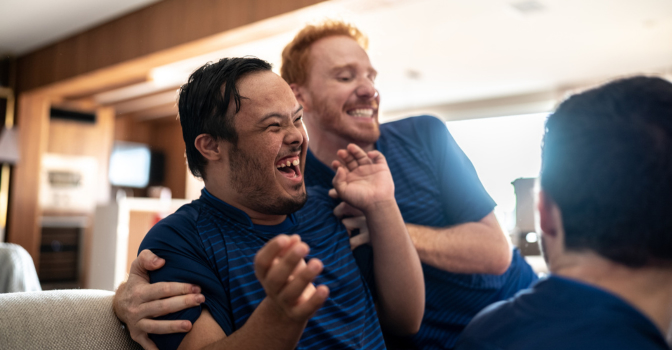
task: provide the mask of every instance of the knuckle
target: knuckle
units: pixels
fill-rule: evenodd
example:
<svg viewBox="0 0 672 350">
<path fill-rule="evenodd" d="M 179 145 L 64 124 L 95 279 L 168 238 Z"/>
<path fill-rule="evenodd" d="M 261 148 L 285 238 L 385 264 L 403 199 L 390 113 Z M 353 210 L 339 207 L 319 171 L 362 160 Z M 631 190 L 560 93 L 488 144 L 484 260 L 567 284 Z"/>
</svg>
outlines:
<svg viewBox="0 0 672 350">
<path fill-rule="evenodd" d="M 171 289 L 170 284 L 162 284 L 160 288 L 160 291 L 165 295 L 170 295 L 171 293 Z"/>
<path fill-rule="evenodd" d="M 169 309 L 170 309 L 169 306 L 168 302 L 164 300 L 162 300 L 158 302 L 158 310 L 161 314 L 165 314 L 168 313 Z"/>
<path fill-rule="evenodd" d="M 139 313 L 139 308 L 135 306 L 131 306 L 126 310 L 128 311 L 128 315 L 133 319 L 137 318 L 137 317 Z"/>
</svg>

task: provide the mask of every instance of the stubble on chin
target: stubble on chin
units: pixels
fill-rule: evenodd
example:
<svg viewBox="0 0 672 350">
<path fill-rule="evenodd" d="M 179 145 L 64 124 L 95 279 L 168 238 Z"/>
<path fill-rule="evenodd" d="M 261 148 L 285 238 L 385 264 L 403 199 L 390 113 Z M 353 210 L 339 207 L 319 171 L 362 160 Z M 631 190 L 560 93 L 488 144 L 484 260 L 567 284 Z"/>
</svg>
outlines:
<svg viewBox="0 0 672 350">
<path fill-rule="evenodd" d="M 295 196 L 288 198 L 278 197 L 274 198 L 269 193 L 268 182 L 263 176 L 264 166 L 254 157 L 248 155 L 241 149 L 236 146 L 234 146 L 229 153 L 230 172 L 230 182 L 237 193 L 244 195 L 245 200 L 245 205 L 249 208 L 257 212 L 272 215 L 289 215 L 301 209 L 305 204 L 307 200 L 307 194 L 303 183 L 295 185 L 292 190 L 301 192 Z"/>
</svg>

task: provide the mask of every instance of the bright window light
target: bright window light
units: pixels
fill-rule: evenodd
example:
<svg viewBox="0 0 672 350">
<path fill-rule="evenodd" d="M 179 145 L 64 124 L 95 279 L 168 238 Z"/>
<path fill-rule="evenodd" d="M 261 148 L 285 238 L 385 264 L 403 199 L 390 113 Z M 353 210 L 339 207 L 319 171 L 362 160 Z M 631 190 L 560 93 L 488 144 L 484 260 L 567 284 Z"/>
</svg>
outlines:
<svg viewBox="0 0 672 350">
<path fill-rule="evenodd" d="M 109 174 L 109 180 L 112 185 L 117 186 L 139 188 L 143 188 L 147 186 L 149 181 L 150 164 L 151 160 L 151 153 L 148 146 L 142 144 L 138 144 L 127 142 L 115 142 L 110 159 Z"/>
<path fill-rule="evenodd" d="M 455 121 L 447 122 L 446 125 L 456 141 L 472 162 L 485 188 L 497 204 L 495 214 L 505 230 L 511 231 L 515 225 L 515 195 L 513 186 L 511 182 L 518 178 L 525 177 L 537 177 L 541 168 L 541 143 L 544 130 L 544 126 L 548 113 L 533 114 Z"/>
</svg>

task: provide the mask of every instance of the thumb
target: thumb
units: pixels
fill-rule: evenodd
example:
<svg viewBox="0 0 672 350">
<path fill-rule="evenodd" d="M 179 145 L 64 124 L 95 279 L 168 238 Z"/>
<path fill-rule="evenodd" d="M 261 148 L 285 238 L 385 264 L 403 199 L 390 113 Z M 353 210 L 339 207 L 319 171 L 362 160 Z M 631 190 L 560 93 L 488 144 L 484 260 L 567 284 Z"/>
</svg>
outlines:
<svg viewBox="0 0 672 350">
<path fill-rule="evenodd" d="M 347 184 L 345 180 L 346 180 L 346 171 L 343 167 L 339 167 L 336 172 L 336 174 L 333 179 L 332 183 L 337 193 L 342 193 L 345 188 Z"/>
<path fill-rule="evenodd" d="M 145 249 L 138 256 L 133 262 L 131 266 L 130 273 L 145 275 L 147 274 L 147 271 L 152 271 L 157 269 L 161 267 L 165 264 L 165 259 L 160 258 L 149 250 Z"/>
</svg>

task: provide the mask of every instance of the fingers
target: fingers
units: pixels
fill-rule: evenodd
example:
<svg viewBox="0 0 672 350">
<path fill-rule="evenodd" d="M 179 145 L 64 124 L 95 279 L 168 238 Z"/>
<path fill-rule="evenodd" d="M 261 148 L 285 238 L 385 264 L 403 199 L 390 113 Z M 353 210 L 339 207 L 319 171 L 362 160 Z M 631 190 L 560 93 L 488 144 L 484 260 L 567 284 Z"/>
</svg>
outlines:
<svg viewBox="0 0 672 350">
<path fill-rule="evenodd" d="M 293 310 L 294 315 L 303 318 L 308 319 L 323 305 L 327 298 L 329 294 L 329 288 L 324 285 L 319 285 L 316 289 L 314 294 L 307 301 L 296 306 Z"/>
<path fill-rule="evenodd" d="M 342 202 L 336 206 L 333 211 L 334 215 L 340 219 L 344 217 L 345 216 L 352 217 L 363 216 L 364 214 L 360 210 L 353 207 L 347 203 L 346 202 Z"/>
<path fill-rule="evenodd" d="M 200 286 L 185 283 L 173 282 L 159 282 L 153 284 L 147 285 L 145 289 L 138 293 L 140 298 L 144 301 L 150 301 L 188 294 L 197 294 L 201 292 Z"/>
<path fill-rule="evenodd" d="M 329 191 L 329 193 L 330 197 L 335 198 L 339 198 L 339 197 L 338 193 L 343 191 L 344 189 L 347 185 L 345 181 L 347 176 L 346 171 L 348 171 L 341 167 L 339 167 L 332 181 L 332 184 L 335 188 Z M 333 194 L 332 195 L 332 190 L 333 190 Z"/>
<path fill-rule="evenodd" d="M 146 333 L 141 333 L 143 334 L 136 334 L 138 335 L 131 334 L 132 339 L 141 345 L 143 349 L 148 350 L 159 350 L 157 346 L 155 345 L 153 341 L 151 341 Z"/>
<path fill-rule="evenodd" d="M 274 264 L 268 271 L 265 280 L 260 280 L 266 290 L 268 295 L 272 296 L 277 295 L 286 284 L 289 277 L 295 269 L 300 260 L 304 258 L 308 253 L 309 250 L 308 245 L 302 242 L 297 242 L 287 253 L 287 254 L 279 259 L 278 263 Z"/>
<path fill-rule="evenodd" d="M 257 277 L 261 282 L 265 279 L 269 269 L 273 266 L 274 261 L 282 251 L 288 248 L 291 243 L 290 238 L 286 235 L 278 235 L 267 243 L 259 250 L 255 256 L 255 272 Z"/>
<path fill-rule="evenodd" d="M 131 273 L 134 273 L 134 265 L 137 273 L 142 273 L 146 274 L 148 271 L 152 271 L 157 269 L 161 267 L 165 264 L 165 260 L 152 253 L 150 250 L 145 249 L 140 253 L 136 259 L 132 264 L 131 269 Z"/>
<path fill-rule="evenodd" d="M 380 152 L 376 150 L 367 153 L 367 155 L 371 160 L 374 164 L 386 164 L 386 159 L 384 155 Z"/>
<path fill-rule="evenodd" d="M 341 220 L 344 225 L 348 231 L 353 231 L 351 230 L 359 229 L 361 233 L 368 232 L 368 228 L 366 220 L 367 219 L 363 216 L 359 216 L 357 217 L 353 217 L 345 218 Z"/>
<path fill-rule="evenodd" d="M 353 250 L 360 246 L 364 244 L 369 244 L 370 242 L 370 236 L 368 231 L 364 232 L 362 232 L 358 235 L 354 237 L 350 238 L 351 250 Z"/>
<path fill-rule="evenodd" d="M 301 302 L 300 298 L 303 296 L 305 290 L 308 288 L 314 289 L 312 283 L 322 270 L 323 266 L 320 260 L 316 259 L 311 259 L 308 263 L 303 266 L 293 277 L 292 281 L 287 284 L 278 295 L 278 300 L 290 306 L 294 305 Z M 311 294 L 306 296 L 306 299 L 312 297 L 312 292 Z"/>
<path fill-rule="evenodd" d="M 355 170 L 360 164 L 360 159 L 364 158 L 368 158 L 364 152 L 360 148 L 354 149 L 361 151 L 361 154 L 352 152 L 350 146 L 353 144 L 349 145 L 347 150 L 340 150 L 337 152 L 337 156 L 340 162 L 350 171 Z M 334 165 L 332 162 L 332 167 Z"/>
<path fill-rule="evenodd" d="M 367 153 L 363 151 L 364 150 L 355 144 L 348 144 L 347 149 L 357 162 L 358 165 L 372 164 L 372 160 L 369 157 Z"/>
<path fill-rule="evenodd" d="M 341 161 L 335 160 L 331 163 L 332 170 L 337 171 L 340 166 L 345 165 L 340 162 Z"/>
<path fill-rule="evenodd" d="M 137 328 L 145 333 L 160 334 L 182 333 L 191 330 L 192 326 L 191 322 L 186 320 L 162 321 L 155 320 L 149 319 L 143 319 L 137 323 Z"/>
<path fill-rule="evenodd" d="M 197 294 L 193 295 L 186 295 L 173 297 L 165 299 L 157 300 L 142 304 L 139 307 L 138 314 L 140 318 L 152 318 L 165 315 L 176 312 L 199 305 L 205 301 L 205 297 L 201 294 Z"/>
</svg>

